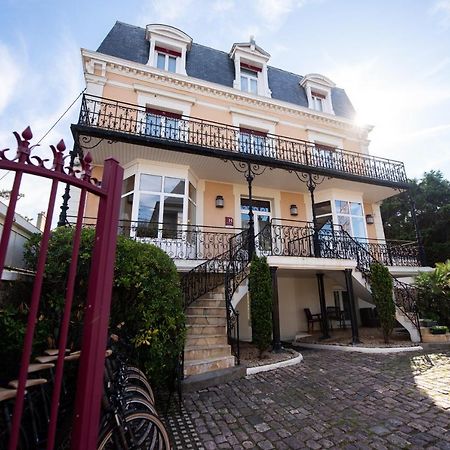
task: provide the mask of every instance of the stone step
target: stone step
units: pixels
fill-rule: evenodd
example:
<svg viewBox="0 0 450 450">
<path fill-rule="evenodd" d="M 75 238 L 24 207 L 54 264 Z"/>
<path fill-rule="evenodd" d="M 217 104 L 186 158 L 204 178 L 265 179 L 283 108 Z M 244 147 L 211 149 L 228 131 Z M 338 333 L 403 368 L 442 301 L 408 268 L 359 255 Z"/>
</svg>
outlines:
<svg viewBox="0 0 450 450">
<path fill-rule="evenodd" d="M 199 315 L 186 315 L 186 323 L 189 325 L 216 325 L 225 326 L 226 324 L 226 317 L 224 316 L 211 315 L 207 316 Z"/>
<path fill-rule="evenodd" d="M 234 356 L 227 356 L 225 357 L 221 357 L 202 360 L 192 360 L 184 362 L 184 370 L 185 376 L 195 375 L 199 374 L 227 368 L 234 366 L 235 360 Z"/>
<path fill-rule="evenodd" d="M 213 359 L 218 357 L 222 357 L 231 356 L 231 347 L 228 345 L 210 345 L 208 346 L 203 346 L 185 347 L 184 354 L 184 361 Z"/>
<path fill-rule="evenodd" d="M 225 300 L 223 299 L 200 298 L 200 299 L 195 300 L 190 307 L 225 307 Z"/>
<path fill-rule="evenodd" d="M 186 313 L 187 316 L 197 315 L 210 316 L 215 316 L 226 317 L 226 309 L 224 306 L 218 307 L 203 306 L 199 306 L 195 305 L 196 306 L 191 306 L 187 308 Z"/>
<path fill-rule="evenodd" d="M 187 336 L 198 336 L 198 337 L 202 336 L 221 335 L 226 336 L 226 325 L 206 325 L 190 324 L 186 324 L 187 332 Z"/>
<path fill-rule="evenodd" d="M 227 336 L 224 334 L 219 335 L 188 335 L 186 339 L 186 347 L 198 346 L 215 345 L 226 345 L 228 340 Z"/>
</svg>

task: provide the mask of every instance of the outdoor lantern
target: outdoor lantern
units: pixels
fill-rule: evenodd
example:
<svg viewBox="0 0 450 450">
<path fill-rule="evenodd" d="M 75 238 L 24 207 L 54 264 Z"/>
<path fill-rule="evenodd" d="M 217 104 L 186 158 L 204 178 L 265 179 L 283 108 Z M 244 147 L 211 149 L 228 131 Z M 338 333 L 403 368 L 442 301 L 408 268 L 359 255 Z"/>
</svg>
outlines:
<svg viewBox="0 0 450 450">
<path fill-rule="evenodd" d="M 374 224 L 374 218 L 372 214 L 368 214 L 367 216 L 366 214 L 366 224 Z"/>
<path fill-rule="evenodd" d="M 290 212 L 291 216 L 297 216 L 298 214 L 298 210 L 297 205 L 293 204 L 290 207 Z"/>
<path fill-rule="evenodd" d="M 223 196 L 217 194 L 215 202 L 216 208 L 223 208 L 224 206 L 224 200 Z"/>
</svg>

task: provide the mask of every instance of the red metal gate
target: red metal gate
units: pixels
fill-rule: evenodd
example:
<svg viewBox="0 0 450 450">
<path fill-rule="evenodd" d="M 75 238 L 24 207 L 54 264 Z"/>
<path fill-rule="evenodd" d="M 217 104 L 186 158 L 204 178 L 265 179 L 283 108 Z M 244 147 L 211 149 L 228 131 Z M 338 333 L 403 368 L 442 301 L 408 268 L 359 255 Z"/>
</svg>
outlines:
<svg viewBox="0 0 450 450">
<path fill-rule="evenodd" d="M 81 162 L 81 170 L 77 171 L 65 166 L 65 143 L 61 140 L 56 147 L 50 145 L 53 155 L 53 161 L 45 160 L 31 154 L 35 146 L 30 146 L 32 133 L 29 127 L 21 134 L 14 132 L 17 142 L 17 154 L 10 160 L 7 155 L 8 149 L 0 151 L 0 169 L 14 171 L 15 175 L 0 243 L 0 273 L 3 273 L 7 249 L 23 173 L 51 179 L 51 187 L 47 210 L 47 219 L 42 237 L 33 287 L 19 373 L 18 385 L 9 444 L 9 450 L 16 450 L 18 442 L 24 402 L 25 388 L 40 300 L 52 220 L 59 182 L 80 188 L 80 197 L 67 284 L 65 290 L 65 301 L 60 330 L 54 383 L 51 404 L 47 449 L 52 450 L 54 445 L 65 354 L 81 236 L 82 222 L 87 194 L 93 194 L 99 198 L 98 217 L 86 305 L 81 352 L 72 435 L 72 449 L 87 450 L 96 449 L 103 384 L 104 364 L 114 269 L 121 187 L 123 172 L 117 161 L 111 158 L 105 161 L 102 184 L 91 177 L 91 158 L 88 153 Z"/>
</svg>

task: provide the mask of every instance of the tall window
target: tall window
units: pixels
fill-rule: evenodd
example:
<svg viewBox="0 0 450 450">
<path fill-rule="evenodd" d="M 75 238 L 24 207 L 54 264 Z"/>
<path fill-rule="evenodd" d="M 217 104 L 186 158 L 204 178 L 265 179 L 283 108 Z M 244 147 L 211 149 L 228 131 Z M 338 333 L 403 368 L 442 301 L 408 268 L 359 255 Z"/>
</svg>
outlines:
<svg viewBox="0 0 450 450">
<path fill-rule="evenodd" d="M 312 101 L 312 108 L 318 111 L 323 112 L 324 110 L 324 102 L 326 98 L 327 97 L 323 94 L 316 92 L 312 91 L 311 93 Z"/>
<path fill-rule="evenodd" d="M 257 94 L 258 90 L 258 71 L 247 68 L 241 66 L 241 71 L 240 69 L 241 77 L 241 91 L 248 92 L 253 94 Z"/>
<path fill-rule="evenodd" d="M 133 175 L 125 179 L 122 184 L 122 194 L 120 208 L 120 216 L 119 233 L 126 236 L 130 236 L 130 233 L 132 229 L 132 214 L 134 195 L 135 175 Z"/>
<path fill-rule="evenodd" d="M 330 168 L 330 169 L 335 168 L 335 158 L 336 154 L 335 152 L 335 148 L 324 144 L 315 143 L 314 149 L 314 153 L 317 166 L 321 167 Z"/>
<path fill-rule="evenodd" d="M 174 73 L 177 71 L 177 58 L 182 57 L 180 52 L 158 46 L 155 46 L 155 57 L 156 59 L 155 64 L 158 69 L 165 70 Z"/>
<path fill-rule="evenodd" d="M 357 202 L 353 202 L 338 200 L 335 201 L 337 223 L 352 236 L 356 238 L 366 238 L 366 229 L 364 220 L 362 204 Z"/>
<path fill-rule="evenodd" d="M 163 138 L 178 140 L 180 136 L 181 114 L 150 108 L 146 108 L 146 127 L 145 131 L 147 135 Z"/>
<path fill-rule="evenodd" d="M 271 141 L 267 137 L 267 133 L 260 131 L 244 128 L 240 127 L 239 141 L 240 151 L 244 153 L 248 153 L 261 156 L 272 156 L 272 150 Z"/>
<path fill-rule="evenodd" d="M 183 179 L 173 177 L 145 174 L 141 174 L 139 185 L 139 197 L 138 218 L 140 230 L 137 235 L 149 237 L 176 238 L 183 222 L 186 195 L 185 188 L 187 182 Z"/>
</svg>

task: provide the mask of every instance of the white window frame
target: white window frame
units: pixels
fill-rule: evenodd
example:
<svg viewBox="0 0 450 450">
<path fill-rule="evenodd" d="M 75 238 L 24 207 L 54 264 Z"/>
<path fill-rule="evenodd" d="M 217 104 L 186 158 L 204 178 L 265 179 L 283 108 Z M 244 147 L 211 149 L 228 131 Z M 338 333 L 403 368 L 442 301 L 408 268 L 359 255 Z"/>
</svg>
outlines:
<svg viewBox="0 0 450 450">
<path fill-rule="evenodd" d="M 154 66 L 159 69 L 167 71 L 171 73 L 177 73 L 177 69 L 179 62 L 180 57 L 179 57 L 165 53 L 161 51 L 155 50 L 155 61 Z M 158 65 L 158 61 L 159 55 L 161 55 L 165 58 L 164 67 L 165 68 L 159 68 Z M 175 61 L 175 70 L 169 70 L 169 61 L 172 57 Z"/>
<path fill-rule="evenodd" d="M 335 224 L 340 225 L 338 218 L 340 216 L 348 217 L 350 220 L 350 227 L 351 231 L 349 234 L 354 238 L 360 238 L 364 240 L 367 239 L 368 234 L 367 233 L 367 228 L 365 220 L 364 205 L 362 201 L 346 200 L 341 199 L 343 198 L 336 198 L 332 200 L 333 220 Z M 355 236 L 352 219 L 353 217 L 362 219 L 363 227 L 366 236 Z M 338 201 L 344 202 L 348 203 L 349 209 L 349 213 L 342 213 L 338 212 L 336 202 Z M 361 216 L 357 215 L 351 214 L 351 210 L 350 203 L 355 203 L 360 204 L 361 208 Z"/>
<path fill-rule="evenodd" d="M 258 72 L 253 70 L 241 67 L 240 70 L 240 90 L 251 94 L 257 95 L 259 90 L 259 81 Z M 246 78 L 247 84 L 247 90 L 243 89 L 243 85 L 242 80 Z M 251 91 L 251 85 L 252 85 L 251 81 L 253 81 L 256 83 L 256 87 L 255 91 Z"/>
</svg>

